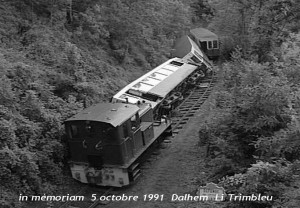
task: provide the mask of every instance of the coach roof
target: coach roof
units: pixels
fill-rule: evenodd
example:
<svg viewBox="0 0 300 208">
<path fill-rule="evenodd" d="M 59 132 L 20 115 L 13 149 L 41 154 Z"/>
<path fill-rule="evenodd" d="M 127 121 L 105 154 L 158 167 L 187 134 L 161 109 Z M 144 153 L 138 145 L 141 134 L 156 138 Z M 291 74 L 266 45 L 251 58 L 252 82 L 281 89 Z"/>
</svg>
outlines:
<svg viewBox="0 0 300 208">
<path fill-rule="evenodd" d="M 194 28 L 196 29 L 191 29 L 190 32 L 193 36 L 201 41 L 216 40 L 218 40 L 218 36 L 214 33 L 204 28 Z"/>
<path fill-rule="evenodd" d="M 188 54 L 193 50 L 196 50 L 203 58 L 203 54 L 202 52 L 199 48 L 197 44 L 186 35 L 184 36 L 183 36 L 177 40 L 174 47 L 173 56 L 179 57 L 182 58 L 186 56 Z"/>
<path fill-rule="evenodd" d="M 184 66 L 186 64 L 179 58 L 174 58 L 165 62 L 141 77 L 129 84 L 125 87 L 119 92 L 115 95 L 114 94 L 114 98 L 118 99 L 130 90 L 133 90 L 142 93 L 147 93 L 151 91 L 154 87 L 158 85 L 174 73 L 182 67 L 180 66 Z"/>
<path fill-rule="evenodd" d="M 197 69 L 197 66 L 185 63 L 177 70 L 165 79 L 148 91 L 149 93 L 157 95 L 161 97 L 164 97 L 170 92 L 185 79 L 193 72 Z"/>
</svg>

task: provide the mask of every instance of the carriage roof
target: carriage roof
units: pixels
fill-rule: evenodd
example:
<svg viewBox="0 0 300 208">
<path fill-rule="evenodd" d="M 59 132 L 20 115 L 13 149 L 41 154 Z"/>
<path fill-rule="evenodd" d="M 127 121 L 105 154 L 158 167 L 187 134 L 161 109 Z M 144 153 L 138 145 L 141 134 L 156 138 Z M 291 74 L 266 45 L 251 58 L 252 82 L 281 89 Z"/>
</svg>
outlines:
<svg viewBox="0 0 300 208">
<path fill-rule="evenodd" d="M 218 40 L 218 36 L 214 33 L 204 28 L 194 28 L 196 29 L 191 29 L 190 32 L 193 36 L 201 41 Z"/>
<path fill-rule="evenodd" d="M 179 84 L 191 74 L 197 67 L 193 65 L 188 64 L 184 64 L 185 65 L 173 73 L 164 80 L 150 90 L 149 89 L 149 93 L 157 95 L 161 97 L 164 97 L 171 91 Z"/>
<path fill-rule="evenodd" d="M 184 63 L 180 58 L 174 58 L 167 61 L 146 74 L 131 83 L 125 87 L 118 93 L 113 98 L 118 98 L 130 90 L 142 93 L 146 93 L 158 96 L 162 98 L 164 97 L 173 89 L 184 79 L 190 74 L 197 68 L 196 66 Z"/>
<path fill-rule="evenodd" d="M 174 50 L 173 55 L 177 57 L 183 58 L 184 57 L 192 51 L 195 50 L 203 57 L 203 53 L 202 52 L 196 43 L 192 40 L 186 35 L 183 36 L 177 40 L 176 41 L 174 48 Z"/>
</svg>

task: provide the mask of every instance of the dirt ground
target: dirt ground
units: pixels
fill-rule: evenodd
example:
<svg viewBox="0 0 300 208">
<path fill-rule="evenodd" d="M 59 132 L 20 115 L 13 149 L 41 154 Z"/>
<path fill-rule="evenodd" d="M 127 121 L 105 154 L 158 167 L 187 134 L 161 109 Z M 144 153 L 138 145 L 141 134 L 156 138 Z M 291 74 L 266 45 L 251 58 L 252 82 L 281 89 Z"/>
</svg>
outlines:
<svg viewBox="0 0 300 208">
<path fill-rule="evenodd" d="M 119 207 L 126 208 L 137 208 L 141 207 L 150 208 L 156 207 L 163 208 L 169 208 L 174 207 L 178 208 L 207 207 L 201 202 L 193 202 L 171 201 L 172 195 L 174 194 L 181 195 L 188 194 L 195 195 L 196 191 L 199 186 L 197 182 L 206 176 L 203 160 L 205 160 L 205 148 L 198 145 L 199 139 L 198 133 L 199 127 L 210 114 L 212 108 L 213 92 L 208 100 L 207 99 L 200 111 L 189 122 L 179 134 L 172 138 L 170 143 L 162 145 L 165 147 L 158 150 L 159 154 L 155 154 L 151 156 L 150 161 L 146 162 L 142 167 L 142 174 L 138 180 L 132 186 L 120 191 L 120 195 L 125 194 L 128 196 L 138 196 L 138 201 L 129 201 L 111 202 L 104 206 L 107 208 L 115 208 Z M 150 194 L 158 194 L 160 198 L 156 201 L 149 201 Z M 148 200 L 144 200 L 144 195 L 148 196 Z M 97 207 L 104 207 L 100 205 Z"/>
</svg>

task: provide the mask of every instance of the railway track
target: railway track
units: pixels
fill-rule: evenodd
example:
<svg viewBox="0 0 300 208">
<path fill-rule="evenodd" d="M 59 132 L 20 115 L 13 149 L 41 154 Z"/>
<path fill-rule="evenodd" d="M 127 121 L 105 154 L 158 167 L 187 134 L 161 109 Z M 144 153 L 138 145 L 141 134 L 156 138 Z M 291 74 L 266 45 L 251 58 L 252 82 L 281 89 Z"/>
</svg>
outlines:
<svg viewBox="0 0 300 208">
<path fill-rule="evenodd" d="M 113 191 L 113 187 L 108 188 L 92 187 L 91 187 L 86 186 L 82 188 L 74 195 L 72 196 L 83 196 L 84 198 L 84 200 L 75 201 L 71 201 L 63 202 L 62 204 L 54 206 L 54 208 L 97 208 L 110 202 L 107 201 L 99 200 L 100 198 L 101 197 L 110 195 Z"/>
<path fill-rule="evenodd" d="M 200 109 L 202 105 L 206 100 L 209 96 L 217 80 L 217 77 L 215 71 L 213 74 L 201 80 L 201 81 L 192 91 L 186 98 L 176 109 L 176 116 L 172 117 L 172 129 L 173 135 L 175 135 L 179 133 L 179 132 L 188 122 L 195 114 Z"/>
<path fill-rule="evenodd" d="M 172 127 L 173 135 L 179 134 L 179 132 L 197 112 L 199 110 L 200 110 L 202 105 L 206 100 L 209 96 L 217 80 L 216 72 L 211 75 L 205 78 L 201 80 L 201 81 L 192 91 L 185 99 L 176 109 L 177 115 L 172 118 Z M 101 201 L 98 199 L 102 196 L 108 196 L 113 192 L 113 188 L 102 188 L 98 187 L 92 188 L 85 185 L 75 196 L 84 196 L 84 201 L 68 201 L 53 207 L 56 208 L 98 208 L 110 202 L 105 201 Z M 92 194 L 96 194 L 97 200 L 93 201 L 92 198 Z"/>
</svg>

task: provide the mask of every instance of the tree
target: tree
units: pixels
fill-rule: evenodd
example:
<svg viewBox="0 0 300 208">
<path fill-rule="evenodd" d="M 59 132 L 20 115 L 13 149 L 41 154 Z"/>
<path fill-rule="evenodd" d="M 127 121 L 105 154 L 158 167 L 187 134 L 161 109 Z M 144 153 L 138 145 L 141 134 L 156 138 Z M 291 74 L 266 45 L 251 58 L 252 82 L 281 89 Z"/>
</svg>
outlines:
<svg viewBox="0 0 300 208">
<path fill-rule="evenodd" d="M 283 76 L 274 76 L 268 71 L 269 65 L 262 65 L 251 62 L 244 61 L 240 62 L 237 61 L 231 64 L 227 64 L 224 68 L 224 79 L 225 92 L 220 92 L 223 96 L 227 94 L 227 98 L 221 98 L 229 103 L 228 110 L 230 114 L 225 117 L 214 125 L 214 137 L 218 137 L 217 143 L 220 139 L 225 142 L 216 145 L 230 158 L 240 160 L 236 158 L 251 159 L 255 151 L 253 144 L 257 139 L 261 137 L 273 135 L 273 132 L 285 128 L 291 119 L 289 115 L 287 106 L 289 102 L 289 95 L 291 90 L 286 80 Z"/>
<path fill-rule="evenodd" d="M 209 3 L 218 11 L 215 16 L 210 27 L 215 28 L 220 35 L 233 36 L 236 44 L 241 46 L 244 57 L 251 58 L 249 55 L 253 57 L 257 57 L 258 62 L 268 61 L 270 57 L 268 56 L 274 47 L 276 47 L 282 43 L 287 36 L 287 29 L 291 28 L 295 29 L 295 25 L 298 21 L 300 5 L 298 1 L 288 1 L 282 0 L 270 1 L 272 0 L 264 1 L 260 0 L 260 1 L 231 0 L 227 1 L 212 1 Z"/>
<path fill-rule="evenodd" d="M 252 201 L 227 202 L 224 207 L 297 207 L 299 202 L 298 196 L 299 170 L 300 147 L 299 118 L 300 95 L 299 90 L 299 39 L 298 35 L 290 33 L 288 39 L 278 48 L 270 53 L 271 61 L 264 64 L 245 60 L 241 51 L 237 49 L 232 56 L 232 61 L 224 64 L 221 85 L 220 89 L 216 96 L 216 109 L 205 127 L 210 144 L 210 163 L 215 165 L 211 178 L 219 181 L 221 186 L 225 187 L 227 194 L 236 194 L 249 195 L 249 193 L 273 196 L 273 200 L 264 202 Z"/>
</svg>

